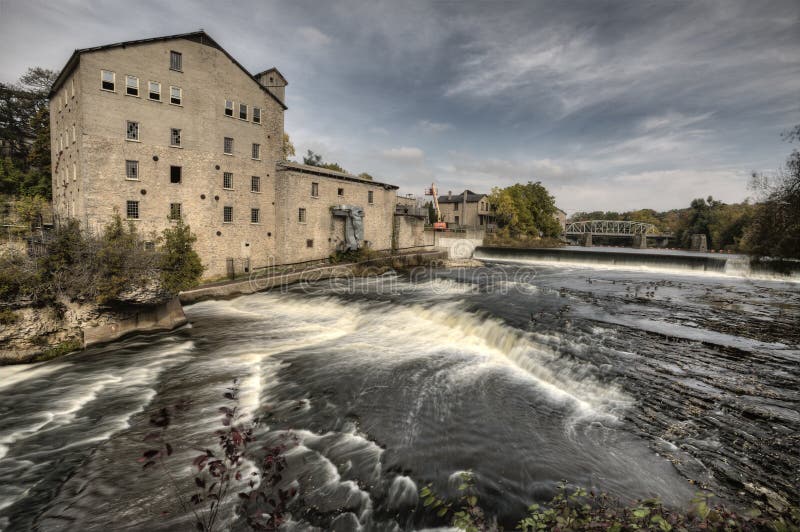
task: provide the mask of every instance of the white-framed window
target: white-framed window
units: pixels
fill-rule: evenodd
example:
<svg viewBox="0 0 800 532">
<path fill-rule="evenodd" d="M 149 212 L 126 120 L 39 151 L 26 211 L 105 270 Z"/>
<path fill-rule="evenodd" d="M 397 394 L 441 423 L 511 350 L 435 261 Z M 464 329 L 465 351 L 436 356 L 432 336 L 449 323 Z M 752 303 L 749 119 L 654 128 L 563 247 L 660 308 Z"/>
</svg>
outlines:
<svg viewBox="0 0 800 532">
<path fill-rule="evenodd" d="M 181 129 L 171 128 L 170 133 L 170 146 L 175 147 L 181 147 Z"/>
<path fill-rule="evenodd" d="M 180 184 L 182 181 L 182 166 L 170 166 L 170 184 Z"/>
<path fill-rule="evenodd" d="M 170 203 L 170 207 L 169 216 L 170 220 L 180 220 L 182 213 L 182 203 Z"/>
<path fill-rule="evenodd" d="M 172 51 L 170 53 L 170 69 L 175 71 L 182 72 L 182 55 L 180 52 Z"/>
<path fill-rule="evenodd" d="M 126 179 L 131 180 L 139 180 L 139 166 L 137 160 L 126 160 L 126 169 L 125 167 L 126 175 Z"/>
<path fill-rule="evenodd" d="M 374 202 L 374 192 L 372 191 L 368 191 L 368 202 L 369 204 L 373 204 Z"/>
<path fill-rule="evenodd" d="M 126 138 L 127 140 L 138 141 L 139 139 L 139 123 L 134 121 L 127 121 Z"/>
<path fill-rule="evenodd" d="M 245 120 L 247 120 L 248 114 L 247 109 L 247 105 L 240 102 L 239 107 L 239 118 Z"/>
<path fill-rule="evenodd" d="M 251 176 L 251 192 L 260 192 L 261 190 L 261 184 L 260 177 L 258 176 Z"/>
<path fill-rule="evenodd" d="M 253 112 L 252 119 L 253 123 L 261 123 L 261 109 L 257 107 L 253 107 Z"/>
<path fill-rule="evenodd" d="M 139 201 L 128 200 L 126 203 L 126 218 L 132 220 L 139 219 L 140 215 L 139 210 Z"/>
<path fill-rule="evenodd" d="M 251 223 L 256 224 L 260 223 L 260 209 L 258 208 L 251 208 Z"/>
<path fill-rule="evenodd" d="M 298 211 L 298 221 L 301 223 L 306 223 L 306 209 L 301 207 Z"/>
<path fill-rule="evenodd" d="M 101 89 L 113 92 L 115 91 L 115 72 L 105 70 L 101 70 Z"/>
<path fill-rule="evenodd" d="M 251 155 L 252 159 L 259 160 L 260 158 L 260 144 L 256 143 L 252 143 L 252 151 Z"/>
<path fill-rule="evenodd" d="M 133 96 L 139 96 L 139 78 L 131 75 L 126 75 L 126 94 Z"/>
<path fill-rule="evenodd" d="M 319 184 L 315 182 L 314 181 L 311 185 L 311 196 L 314 197 L 319 197 Z"/>
<path fill-rule="evenodd" d="M 154 81 L 149 81 L 148 86 L 148 99 L 155 101 L 161 101 L 161 83 Z"/>
<path fill-rule="evenodd" d="M 231 206 L 224 206 L 223 211 L 223 222 L 226 223 L 232 223 L 233 221 L 233 207 Z"/>
<path fill-rule="evenodd" d="M 231 172 L 224 172 L 223 175 L 223 189 L 233 190 L 233 173 Z"/>
<path fill-rule="evenodd" d="M 234 139 L 229 137 L 224 137 L 223 149 L 223 153 L 225 154 L 232 155 L 233 153 L 233 147 Z"/>
<path fill-rule="evenodd" d="M 182 89 L 178 87 L 170 86 L 170 103 L 176 105 L 182 105 Z"/>
<path fill-rule="evenodd" d="M 234 112 L 234 102 L 231 100 L 225 100 L 225 104 L 224 115 L 232 117 Z"/>
</svg>

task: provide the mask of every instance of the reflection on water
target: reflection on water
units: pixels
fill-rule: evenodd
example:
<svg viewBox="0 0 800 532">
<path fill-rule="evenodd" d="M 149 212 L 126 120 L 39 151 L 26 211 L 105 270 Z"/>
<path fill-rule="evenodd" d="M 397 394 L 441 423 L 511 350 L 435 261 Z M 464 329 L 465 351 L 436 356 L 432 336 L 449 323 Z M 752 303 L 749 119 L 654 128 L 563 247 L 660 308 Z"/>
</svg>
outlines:
<svg viewBox="0 0 800 532">
<path fill-rule="evenodd" d="M 256 433 L 259 443 L 272 444 L 289 430 L 299 443 L 287 455 L 287 482 L 296 482 L 302 498 L 317 509 L 306 521 L 318 526 L 413 529 L 439 523 L 417 501 L 417 488 L 431 482 L 441 493 L 452 493 L 454 475 L 467 469 L 475 472 L 481 504 L 511 524 L 531 501 L 548 499 L 560 480 L 609 491 L 625 498 L 659 496 L 669 504 L 685 504 L 700 484 L 737 503 L 765 490 L 797 503 L 798 437 L 800 433 L 797 320 L 800 315 L 800 297 L 794 283 L 669 272 L 525 263 L 495 263 L 478 270 L 443 270 L 428 274 L 324 282 L 291 290 L 195 304 L 186 309 L 192 325 L 172 333 L 138 337 L 40 365 L 0 368 L 0 529 L 85 530 L 127 527 L 170 530 L 190 526 L 160 474 L 141 471 L 140 457 L 149 411 L 184 401 L 191 407 L 169 430 L 177 452 L 170 462 L 180 485 L 190 486 L 192 449 L 213 446 L 222 394 L 234 377 L 242 380 L 241 404 L 250 418 L 263 420 Z M 234 504 L 225 517 L 236 528 Z"/>
</svg>

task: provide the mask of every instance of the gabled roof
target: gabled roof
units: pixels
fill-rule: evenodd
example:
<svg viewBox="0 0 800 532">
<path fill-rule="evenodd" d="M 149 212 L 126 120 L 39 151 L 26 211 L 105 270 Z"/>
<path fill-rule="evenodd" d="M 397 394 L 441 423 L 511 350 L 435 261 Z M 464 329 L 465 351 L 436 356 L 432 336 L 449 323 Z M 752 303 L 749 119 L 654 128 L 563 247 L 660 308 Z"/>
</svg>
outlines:
<svg viewBox="0 0 800 532">
<path fill-rule="evenodd" d="M 256 74 L 253 77 L 257 79 L 266 74 L 273 73 L 277 74 L 283 81 L 285 85 L 288 85 L 288 81 L 276 67 L 271 68 Z"/>
<path fill-rule="evenodd" d="M 49 94 L 50 98 L 57 91 L 69 75 L 79 63 L 79 59 L 82 54 L 116 48 L 123 48 L 149 43 L 180 39 L 188 40 L 212 47 L 221 51 L 266 93 L 276 101 L 285 110 L 289 108 L 271 92 L 256 81 L 254 76 L 246 69 L 229 53 L 222 47 L 203 30 L 199 30 L 194 32 L 122 42 L 94 47 L 80 49 L 76 49 L 71 56 L 53 84 Z"/>
<path fill-rule="evenodd" d="M 447 195 L 439 196 L 438 201 L 440 204 L 443 203 L 447 204 L 450 203 L 464 203 L 464 195 L 466 194 L 467 198 L 466 199 L 467 203 L 476 203 L 480 201 L 484 198 L 488 196 L 487 194 L 476 193 L 468 189 L 463 192 L 459 194 L 455 194 L 449 197 Z"/>
<path fill-rule="evenodd" d="M 354 175 L 347 173 L 340 172 L 321 167 L 302 164 L 289 161 L 282 161 L 277 163 L 278 171 L 296 171 L 304 173 L 354 182 L 358 182 L 362 184 L 371 185 L 389 190 L 399 188 L 398 186 L 364 179 Z"/>
</svg>

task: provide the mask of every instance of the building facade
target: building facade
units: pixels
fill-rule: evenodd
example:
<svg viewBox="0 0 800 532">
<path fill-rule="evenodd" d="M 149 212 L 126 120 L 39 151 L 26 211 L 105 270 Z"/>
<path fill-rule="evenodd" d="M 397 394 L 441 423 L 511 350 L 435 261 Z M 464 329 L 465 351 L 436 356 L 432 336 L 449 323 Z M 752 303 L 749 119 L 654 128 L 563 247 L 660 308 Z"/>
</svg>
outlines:
<svg viewBox="0 0 800 532">
<path fill-rule="evenodd" d="M 439 196 L 438 200 L 443 221 L 452 226 L 474 229 L 485 229 L 495 222 L 487 194 L 480 194 L 467 189 L 460 194 L 454 195 L 449 191 L 447 195 Z"/>
<path fill-rule="evenodd" d="M 133 223 L 142 237 L 153 240 L 180 217 L 197 236 L 196 249 L 206 268 L 206 279 L 229 275 L 231 267 L 238 273 L 265 266 L 328 258 L 343 235 L 343 222 L 332 215 L 332 206 L 350 203 L 364 208 L 365 241 L 374 249 L 390 249 L 396 187 L 322 169 L 282 161 L 286 80 L 275 67 L 253 76 L 205 32 L 126 42 L 75 51 L 55 82 L 50 94 L 53 195 L 54 210 L 59 219 L 76 218 L 87 230 L 100 231 L 116 213 Z"/>
</svg>

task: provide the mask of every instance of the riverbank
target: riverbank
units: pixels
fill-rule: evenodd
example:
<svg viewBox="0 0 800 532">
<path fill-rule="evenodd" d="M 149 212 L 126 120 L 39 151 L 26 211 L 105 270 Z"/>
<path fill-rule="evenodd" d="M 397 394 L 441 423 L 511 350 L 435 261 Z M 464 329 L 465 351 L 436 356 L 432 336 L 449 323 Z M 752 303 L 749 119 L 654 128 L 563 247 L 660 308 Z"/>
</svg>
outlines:
<svg viewBox="0 0 800 532">
<path fill-rule="evenodd" d="M 181 305 L 209 299 L 223 299 L 303 282 L 311 282 L 332 278 L 343 278 L 381 274 L 390 269 L 400 270 L 420 266 L 444 264 L 448 252 L 440 251 L 426 251 L 387 256 L 355 263 L 321 265 L 297 269 L 288 268 L 256 270 L 246 278 L 207 284 L 184 292 L 168 301 L 150 305 L 122 305 L 110 307 L 95 304 L 60 301 L 55 305 L 39 308 L 25 307 L 13 312 L 7 322 L 0 326 L 0 365 L 40 362 L 98 345 L 112 342 L 133 334 L 174 329 L 188 323 Z"/>
</svg>

